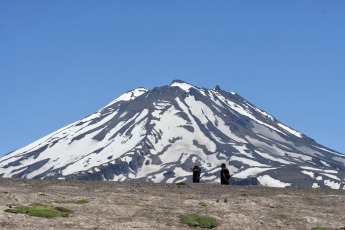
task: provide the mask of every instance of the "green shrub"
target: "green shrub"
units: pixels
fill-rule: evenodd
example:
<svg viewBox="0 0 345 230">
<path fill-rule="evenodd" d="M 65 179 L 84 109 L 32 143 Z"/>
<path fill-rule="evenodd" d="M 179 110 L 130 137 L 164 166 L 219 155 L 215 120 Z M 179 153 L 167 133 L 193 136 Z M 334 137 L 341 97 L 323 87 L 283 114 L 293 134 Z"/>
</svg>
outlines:
<svg viewBox="0 0 345 230">
<path fill-rule="evenodd" d="M 38 206 L 30 206 L 14 205 L 9 206 L 11 207 L 10 209 L 6 209 L 5 212 L 16 213 L 21 213 L 26 214 L 32 216 L 49 218 L 54 217 L 67 217 L 72 211 L 66 208 L 60 207 L 55 207 L 50 205 Z"/>
<path fill-rule="evenodd" d="M 187 183 L 185 182 L 178 182 L 175 184 L 180 185 L 187 185 Z"/>
<path fill-rule="evenodd" d="M 218 226 L 218 223 L 217 223 L 215 218 L 197 215 L 198 214 L 189 214 L 187 215 L 180 215 L 178 216 L 181 222 L 189 226 L 205 228 L 213 228 Z"/>
<path fill-rule="evenodd" d="M 227 203 L 227 198 L 225 198 L 224 201 L 224 203 Z"/>
</svg>

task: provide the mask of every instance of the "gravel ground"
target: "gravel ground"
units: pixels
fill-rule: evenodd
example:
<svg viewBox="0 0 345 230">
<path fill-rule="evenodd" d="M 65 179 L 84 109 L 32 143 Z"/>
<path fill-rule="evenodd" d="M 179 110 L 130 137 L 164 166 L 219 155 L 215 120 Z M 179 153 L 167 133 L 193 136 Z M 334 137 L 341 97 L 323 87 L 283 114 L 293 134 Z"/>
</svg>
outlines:
<svg viewBox="0 0 345 230">
<path fill-rule="evenodd" d="M 224 186 L 217 184 L 189 184 L 185 185 L 142 183 L 127 183 L 96 181 L 47 180 L 0 179 L 0 229 L 123 229 L 200 229 L 189 227 L 180 222 L 178 215 L 195 213 L 216 218 L 219 225 L 216 229 L 311 229 L 318 226 L 334 229 L 345 227 L 345 190 L 281 188 L 272 188 L 257 186 Z M 83 199 L 90 202 L 83 204 L 62 204 L 52 203 L 53 205 L 72 209 L 73 213 L 67 218 L 45 218 L 5 212 L 9 204 L 15 204 L 28 205 L 34 203 L 48 204 L 55 201 L 74 201 Z M 206 203 L 205 207 L 200 205 L 200 202 Z"/>
</svg>

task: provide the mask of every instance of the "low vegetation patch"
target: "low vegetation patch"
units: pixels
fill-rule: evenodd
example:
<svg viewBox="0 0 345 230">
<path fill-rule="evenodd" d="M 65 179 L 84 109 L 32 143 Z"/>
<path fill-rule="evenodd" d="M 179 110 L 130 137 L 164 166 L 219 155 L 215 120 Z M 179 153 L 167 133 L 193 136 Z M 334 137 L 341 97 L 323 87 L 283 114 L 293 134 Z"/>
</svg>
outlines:
<svg viewBox="0 0 345 230">
<path fill-rule="evenodd" d="M 16 205 L 9 205 L 10 208 L 5 210 L 5 212 L 16 213 L 21 213 L 26 214 L 32 216 L 49 218 L 56 217 L 68 217 L 69 213 L 73 212 L 72 211 L 66 208 L 62 207 L 57 207 L 49 205 L 35 205 L 33 204 L 28 206 Z"/>
<path fill-rule="evenodd" d="M 180 215 L 178 216 L 181 222 L 189 226 L 195 227 L 208 228 L 213 228 L 218 226 L 218 223 L 217 223 L 215 218 L 212 217 L 202 216 L 195 214 L 189 214 L 187 215 Z"/>
<path fill-rule="evenodd" d="M 249 209 L 238 208 L 236 209 L 231 209 L 233 210 L 237 213 L 248 213 L 252 211 Z"/>
<path fill-rule="evenodd" d="M 175 184 L 180 185 L 187 185 L 187 183 L 185 182 L 178 182 Z"/>
<path fill-rule="evenodd" d="M 206 203 L 202 202 L 201 203 L 200 201 L 199 206 L 204 207 L 208 206 L 207 205 Z"/>
<path fill-rule="evenodd" d="M 84 189 L 89 190 L 94 190 L 100 188 L 97 186 L 88 186 Z"/>
<path fill-rule="evenodd" d="M 84 204 L 90 202 L 87 200 L 68 200 L 66 201 L 55 201 L 52 203 L 67 204 Z"/>
<path fill-rule="evenodd" d="M 35 207 L 38 206 L 45 206 L 45 204 L 39 203 L 33 203 L 28 206 L 31 206 Z M 15 204 L 13 205 L 12 206 L 17 206 Z M 11 206 L 12 205 L 8 205 L 10 208 Z"/>
</svg>

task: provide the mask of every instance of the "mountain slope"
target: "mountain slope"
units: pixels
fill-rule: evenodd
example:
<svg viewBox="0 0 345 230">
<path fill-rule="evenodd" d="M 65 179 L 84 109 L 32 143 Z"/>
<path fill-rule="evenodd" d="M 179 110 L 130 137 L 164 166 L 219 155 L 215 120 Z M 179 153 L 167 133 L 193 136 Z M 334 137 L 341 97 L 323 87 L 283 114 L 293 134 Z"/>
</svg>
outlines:
<svg viewBox="0 0 345 230">
<path fill-rule="evenodd" d="M 88 179 L 123 181 L 171 182 L 190 180 L 191 174 L 190 167 L 198 163 L 202 168 L 202 182 L 219 182 L 219 165 L 224 162 L 228 164 L 233 176 L 232 183 L 239 184 L 258 184 L 279 187 L 293 186 L 300 187 L 320 187 L 343 188 L 345 180 L 345 156 L 320 145 L 310 138 L 280 122 L 272 116 L 256 107 L 237 94 L 225 92 L 218 86 L 214 89 L 198 88 L 182 81 L 175 81 L 169 86 L 157 87 L 151 90 L 140 88 L 128 92 L 93 114 L 61 129 L 23 148 L 6 155 L 0 159 L 0 177 Z"/>
</svg>

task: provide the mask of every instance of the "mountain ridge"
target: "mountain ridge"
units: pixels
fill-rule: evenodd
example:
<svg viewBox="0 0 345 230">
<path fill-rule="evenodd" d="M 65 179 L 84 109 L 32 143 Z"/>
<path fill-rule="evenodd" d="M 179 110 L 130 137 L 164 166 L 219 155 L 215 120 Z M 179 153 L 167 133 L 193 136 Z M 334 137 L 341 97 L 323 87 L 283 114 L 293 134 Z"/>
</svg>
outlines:
<svg viewBox="0 0 345 230">
<path fill-rule="evenodd" d="M 88 179 L 126 181 L 166 182 L 189 181 L 191 173 L 189 167 L 196 163 L 203 167 L 202 181 L 207 182 L 218 182 L 219 165 L 224 162 L 228 164 L 233 176 L 232 184 L 256 184 L 283 187 L 289 186 L 304 187 L 319 187 L 344 188 L 345 178 L 345 156 L 321 145 L 309 137 L 287 126 L 271 115 L 255 106 L 236 93 L 223 91 L 218 85 L 213 89 L 199 88 L 180 80 L 174 80 L 170 85 L 155 87 L 151 90 L 141 87 L 128 91 L 93 114 L 60 129 L 23 148 L 10 153 L 0 158 L 0 177 L 60 179 Z"/>
</svg>

